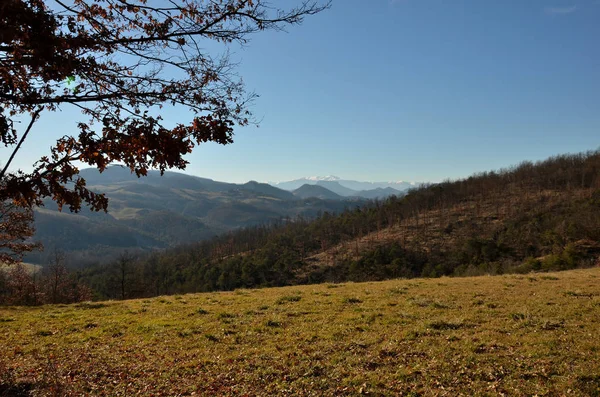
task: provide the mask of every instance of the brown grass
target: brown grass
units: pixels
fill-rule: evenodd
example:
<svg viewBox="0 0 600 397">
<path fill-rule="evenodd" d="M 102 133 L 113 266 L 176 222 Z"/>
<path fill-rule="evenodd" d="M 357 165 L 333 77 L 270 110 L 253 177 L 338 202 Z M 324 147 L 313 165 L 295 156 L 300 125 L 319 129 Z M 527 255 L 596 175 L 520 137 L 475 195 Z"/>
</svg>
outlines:
<svg viewBox="0 0 600 397">
<path fill-rule="evenodd" d="M 33 307 L 0 307 L 0 395 L 78 396 L 83 395 L 199 395 L 240 396 L 303 395 L 307 396 L 480 395 L 554 396 L 559 395 L 590 396 L 600 394 L 600 268 L 540 275 L 401 280 L 367 283 L 331 284 L 166 297 L 141 300 Z"/>
</svg>

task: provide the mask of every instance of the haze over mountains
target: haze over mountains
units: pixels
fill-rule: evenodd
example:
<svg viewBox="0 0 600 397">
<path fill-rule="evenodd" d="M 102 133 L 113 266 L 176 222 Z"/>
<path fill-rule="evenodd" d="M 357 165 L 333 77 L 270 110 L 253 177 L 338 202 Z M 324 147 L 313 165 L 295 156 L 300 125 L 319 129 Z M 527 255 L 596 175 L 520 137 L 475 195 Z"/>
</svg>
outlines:
<svg viewBox="0 0 600 397">
<path fill-rule="evenodd" d="M 207 239 L 237 228 L 268 223 L 284 218 L 294 218 L 298 216 L 312 218 L 323 212 L 338 212 L 349 206 L 360 206 L 365 200 L 359 197 L 345 197 L 321 187 L 319 191 L 311 191 L 312 185 L 293 193 L 268 184 L 251 181 L 244 184 L 227 183 L 174 172 L 167 172 L 162 176 L 156 171 L 151 171 L 146 177 L 138 178 L 127 169 L 115 165 L 100 173 L 95 169 L 83 169 L 80 174 L 96 192 L 105 193 L 109 199 L 108 213 L 96 213 L 84 208 L 79 214 L 71 213 L 67 208 L 60 212 L 52 201 L 36 211 L 36 239 L 44 244 L 46 251 L 29 255 L 26 260 L 36 263 L 44 263 L 55 247 L 68 252 L 73 261 L 84 263 L 90 260 L 102 260 L 125 250 L 145 250 L 173 246 Z"/>
<path fill-rule="evenodd" d="M 271 185 L 284 190 L 293 191 L 305 185 L 316 185 L 321 186 L 343 197 L 360 197 L 369 199 L 384 198 L 393 195 L 401 195 L 411 188 L 418 187 L 421 183 L 401 181 L 391 182 L 368 182 L 342 179 L 336 176 L 314 176 L 312 177 L 305 177 L 291 181 L 275 182 L 269 182 Z"/>
</svg>

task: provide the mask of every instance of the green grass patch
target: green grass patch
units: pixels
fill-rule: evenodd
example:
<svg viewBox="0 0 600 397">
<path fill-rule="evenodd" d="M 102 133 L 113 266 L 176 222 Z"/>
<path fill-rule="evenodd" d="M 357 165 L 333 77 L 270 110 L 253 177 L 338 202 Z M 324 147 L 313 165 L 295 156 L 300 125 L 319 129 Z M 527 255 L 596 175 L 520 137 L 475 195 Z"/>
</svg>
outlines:
<svg viewBox="0 0 600 397">
<path fill-rule="evenodd" d="M 526 276 L 508 276 L 432 279 L 317 285 L 186 295 L 148 299 L 34 307 L 0 307 L 0 395 L 253 395 L 428 396 L 439 395 L 563 395 L 586 396 L 600 395 L 600 285 L 596 281 L 600 268 L 536 275 L 537 282 Z"/>
<path fill-rule="evenodd" d="M 299 295 L 295 294 L 296 295 L 289 295 L 283 296 L 277 299 L 275 303 L 280 305 L 283 304 L 293 302 L 297 302 L 301 300 L 303 298 Z"/>
</svg>

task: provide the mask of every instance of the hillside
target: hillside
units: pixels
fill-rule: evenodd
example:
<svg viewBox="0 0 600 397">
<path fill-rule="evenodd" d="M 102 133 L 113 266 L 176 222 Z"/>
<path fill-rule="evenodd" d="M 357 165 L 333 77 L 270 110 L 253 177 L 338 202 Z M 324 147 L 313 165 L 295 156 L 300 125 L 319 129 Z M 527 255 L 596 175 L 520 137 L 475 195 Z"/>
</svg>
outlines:
<svg viewBox="0 0 600 397">
<path fill-rule="evenodd" d="M 81 395 L 318 395 L 322 396 L 457 395 L 508 395 L 512 396 L 551 395 L 594 396 L 600 392 L 600 356 L 598 352 L 600 329 L 600 268 L 539 275 L 401 280 L 365 283 L 330 284 L 166 297 L 148 299 L 37 307 L 0 307 L 0 395 L 76 396 Z"/>
<path fill-rule="evenodd" d="M 346 197 L 357 196 L 357 191 L 348 188 L 342 185 L 337 181 L 316 181 L 315 186 L 320 186 L 341 196 Z"/>
<path fill-rule="evenodd" d="M 292 192 L 294 196 L 305 199 L 313 197 L 326 200 L 338 200 L 343 199 L 343 197 L 324 187 L 319 185 L 315 185 L 305 184 L 300 187 Z"/>
<path fill-rule="evenodd" d="M 479 174 L 462 180 L 445 182 L 412 190 L 402 197 L 394 197 L 362 207 L 353 206 L 338 214 L 324 212 L 316 221 L 300 217 L 289 222 L 231 232 L 219 238 L 178 248 L 140 259 L 129 275 L 130 297 L 143 297 L 163 293 L 177 293 L 328 282 L 384 280 L 399 277 L 427 277 L 514 273 L 560 270 L 593 266 L 600 263 L 600 152 L 559 156 L 535 164 L 526 162 L 511 168 Z M 109 281 L 116 269 L 98 267 L 84 275 L 100 298 L 115 298 L 119 294 Z"/>
<path fill-rule="evenodd" d="M 400 196 L 404 195 L 407 191 L 400 191 L 396 189 L 389 187 L 383 188 L 379 187 L 374 189 L 368 190 L 363 190 L 356 193 L 356 196 L 362 197 L 368 199 L 384 199 L 391 196 L 395 195 L 396 196 Z"/>
<path fill-rule="evenodd" d="M 247 190 L 263 194 L 269 196 L 277 198 L 283 200 L 294 200 L 295 198 L 293 194 L 289 192 L 274 187 L 270 185 L 265 183 L 261 183 L 254 181 L 249 181 L 241 186 L 241 188 Z"/>
<path fill-rule="evenodd" d="M 47 201 L 45 206 L 36 211 L 35 224 L 37 232 L 35 237 L 45 245 L 45 252 L 32 253 L 26 257 L 29 262 L 44 263 L 49 252 L 57 248 L 67 252 L 71 266 L 107 260 L 126 250 L 137 252 L 158 249 L 205 240 L 234 229 L 276 221 L 282 218 L 302 216 L 311 219 L 322 211 L 339 212 L 349 205 L 348 201 L 301 200 L 289 192 L 269 185 L 251 181 L 245 184 L 231 184 L 167 171 L 162 177 L 157 171 L 150 172 L 147 177 L 138 178 L 127 169 L 115 166 L 101 173 L 94 169 L 83 169 L 81 174 L 94 191 L 105 193 L 109 199 L 108 213 L 95 213 L 84 208 L 80 213 L 75 214 L 66 210 L 59 212 L 53 202 Z"/>
</svg>

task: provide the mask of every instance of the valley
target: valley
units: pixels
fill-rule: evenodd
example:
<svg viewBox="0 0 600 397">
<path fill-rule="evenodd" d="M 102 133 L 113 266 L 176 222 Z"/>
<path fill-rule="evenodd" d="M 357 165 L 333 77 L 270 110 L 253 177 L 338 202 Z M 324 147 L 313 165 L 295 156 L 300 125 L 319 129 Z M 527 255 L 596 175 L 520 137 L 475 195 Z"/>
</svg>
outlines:
<svg viewBox="0 0 600 397">
<path fill-rule="evenodd" d="M 456 276 L 557 271 L 595 266 L 600 262 L 600 152 L 557 156 L 535 163 L 526 162 L 510 168 L 482 173 L 461 180 L 445 182 L 413 189 L 401 197 L 394 196 L 362 206 L 354 206 L 337 213 L 325 212 L 315 219 L 298 217 L 291 221 L 243 228 L 212 239 L 189 244 L 142 256 L 128 264 L 125 277 L 118 262 L 86 269 L 81 275 L 96 293 L 96 299 L 148 297 L 157 295 L 334 282 L 383 280 L 397 278 Z M 119 288 L 117 280 L 126 280 L 126 292 Z"/>
<path fill-rule="evenodd" d="M 107 262 L 126 250 L 133 252 L 146 252 L 209 239 L 232 230 L 255 225 L 267 224 L 285 219 L 298 217 L 313 218 L 324 212 L 340 212 L 347 208 L 364 204 L 367 199 L 363 197 L 342 197 L 322 187 L 320 193 L 296 194 L 266 184 L 253 181 L 243 184 L 226 183 L 167 171 L 162 177 L 157 171 L 152 171 L 147 177 L 138 178 L 126 169 L 114 165 L 102 173 L 91 169 L 82 169 L 81 174 L 93 191 L 105 194 L 109 199 L 108 213 L 93 212 L 86 208 L 79 213 L 71 213 L 67 208 L 59 213 L 55 204 L 48 200 L 43 207 L 36 210 L 35 222 L 36 232 L 35 238 L 46 246 L 45 252 L 34 252 L 27 256 L 26 261 L 43 264 L 48 261 L 48 253 L 57 249 L 68 253 L 70 265 L 75 267 Z"/>
<path fill-rule="evenodd" d="M 498 2 L 313 0 L 0 0 L 0 397 L 146 396 L 150 397 L 391 396 L 420 397 L 489 396 L 600 397 L 600 68 L 600 0 Z"/>
</svg>

